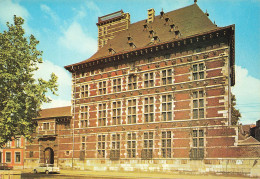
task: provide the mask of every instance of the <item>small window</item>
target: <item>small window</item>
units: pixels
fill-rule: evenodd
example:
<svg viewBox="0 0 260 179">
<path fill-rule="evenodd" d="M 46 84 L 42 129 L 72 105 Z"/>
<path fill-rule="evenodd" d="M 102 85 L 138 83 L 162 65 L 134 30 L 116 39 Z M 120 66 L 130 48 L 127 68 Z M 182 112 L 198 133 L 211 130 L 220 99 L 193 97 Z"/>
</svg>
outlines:
<svg viewBox="0 0 260 179">
<path fill-rule="evenodd" d="M 16 144 L 16 148 L 20 148 L 21 146 L 21 138 L 18 138 L 15 140 Z"/>
<path fill-rule="evenodd" d="M 192 74 L 193 80 L 200 80 L 205 78 L 205 71 L 204 73 L 205 69 L 204 71 L 205 68 L 204 63 L 198 63 L 200 64 L 196 64 L 192 65 Z"/>
<path fill-rule="evenodd" d="M 29 153 L 29 157 L 32 158 L 33 156 L 33 151 L 30 151 Z"/>
<path fill-rule="evenodd" d="M 43 130 L 49 130 L 50 128 L 50 123 L 43 123 Z"/>
</svg>

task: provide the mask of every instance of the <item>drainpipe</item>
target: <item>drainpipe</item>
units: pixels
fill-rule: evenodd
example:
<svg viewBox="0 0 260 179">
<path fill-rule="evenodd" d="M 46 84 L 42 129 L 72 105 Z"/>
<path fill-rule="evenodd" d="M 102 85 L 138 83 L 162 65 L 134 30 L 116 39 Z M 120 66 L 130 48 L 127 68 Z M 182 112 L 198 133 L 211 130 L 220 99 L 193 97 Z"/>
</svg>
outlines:
<svg viewBox="0 0 260 179">
<path fill-rule="evenodd" d="M 75 124 L 75 99 L 76 101 L 75 97 L 76 98 L 75 94 L 76 90 L 76 73 L 74 72 L 73 78 L 75 78 L 71 81 L 73 81 L 73 85 L 72 83 L 73 87 L 71 88 L 74 88 L 72 96 L 73 98 L 73 107 L 72 105 L 73 109 L 73 114 L 72 118 L 73 118 L 72 135 L 73 135 L 72 137 L 73 141 L 71 142 L 73 142 L 72 149 L 72 169 L 74 169 L 74 140 L 75 142 L 74 137 L 75 130 L 74 132 Z M 73 69 L 73 66 L 72 67 Z"/>
</svg>

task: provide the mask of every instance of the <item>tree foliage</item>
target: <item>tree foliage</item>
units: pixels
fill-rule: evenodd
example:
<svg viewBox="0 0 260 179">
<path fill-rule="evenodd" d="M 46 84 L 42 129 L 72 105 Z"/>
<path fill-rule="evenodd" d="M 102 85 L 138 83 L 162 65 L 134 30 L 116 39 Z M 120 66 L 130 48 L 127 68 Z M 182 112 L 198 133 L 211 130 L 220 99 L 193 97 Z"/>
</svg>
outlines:
<svg viewBox="0 0 260 179">
<path fill-rule="evenodd" d="M 38 69 L 37 65 L 42 62 L 42 57 L 41 59 L 42 52 L 36 49 L 37 44 L 39 43 L 33 35 L 25 38 L 25 32 L 22 26 L 24 24 L 24 20 L 20 17 L 14 16 L 14 24 L 7 23 L 8 30 L 0 33 L 0 147 L 4 145 L 8 141 L 18 136 L 23 135 L 26 139 L 31 139 L 31 133 L 36 129 L 32 118 L 36 118 L 43 102 L 50 102 L 50 99 L 45 95 L 50 90 L 54 95 L 57 90 L 57 77 L 53 72 L 48 82 L 42 79 L 35 80 L 34 73 Z"/>
<path fill-rule="evenodd" d="M 231 124 L 233 125 L 237 125 L 239 120 L 240 120 L 241 114 L 240 115 L 239 109 L 238 111 L 235 107 L 236 103 L 236 100 L 235 95 L 231 94 Z"/>
</svg>

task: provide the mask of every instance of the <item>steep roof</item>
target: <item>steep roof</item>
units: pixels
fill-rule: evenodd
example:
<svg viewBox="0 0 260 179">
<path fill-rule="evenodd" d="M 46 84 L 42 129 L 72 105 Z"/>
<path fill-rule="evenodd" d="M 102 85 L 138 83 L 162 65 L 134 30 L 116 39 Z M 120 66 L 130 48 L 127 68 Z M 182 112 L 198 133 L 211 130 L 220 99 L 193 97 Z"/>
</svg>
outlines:
<svg viewBox="0 0 260 179">
<path fill-rule="evenodd" d="M 67 106 L 65 107 L 61 107 L 53 108 L 43 109 L 39 112 L 40 116 L 36 119 L 51 118 L 56 117 L 60 117 L 71 116 L 71 106 Z"/>
<path fill-rule="evenodd" d="M 74 64 L 81 64 L 87 62 L 93 61 L 99 58 L 110 55 L 108 49 L 112 48 L 115 53 L 114 55 L 128 51 L 129 51 L 133 48 L 129 45 L 127 37 L 131 37 L 131 41 L 137 48 L 141 48 L 153 45 L 152 41 L 152 37 L 150 35 L 150 31 L 153 30 L 155 36 L 157 36 L 159 40 L 159 43 L 167 42 L 176 39 L 175 31 L 179 31 L 180 35 L 180 38 L 183 38 L 209 31 L 211 30 L 218 29 L 215 24 L 213 24 L 204 12 L 199 8 L 197 4 L 194 4 L 189 6 L 166 13 L 164 13 L 163 17 L 160 15 L 156 16 L 152 23 L 148 23 L 144 20 L 131 24 L 127 30 L 119 32 L 113 39 L 109 40 L 107 44 L 96 52 L 93 56 L 88 59 L 81 62 Z M 170 30 L 173 23 L 175 28 L 173 32 Z M 147 30 L 144 30 L 144 25 L 147 24 Z M 168 22 L 166 24 L 166 18 L 168 18 Z"/>
</svg>

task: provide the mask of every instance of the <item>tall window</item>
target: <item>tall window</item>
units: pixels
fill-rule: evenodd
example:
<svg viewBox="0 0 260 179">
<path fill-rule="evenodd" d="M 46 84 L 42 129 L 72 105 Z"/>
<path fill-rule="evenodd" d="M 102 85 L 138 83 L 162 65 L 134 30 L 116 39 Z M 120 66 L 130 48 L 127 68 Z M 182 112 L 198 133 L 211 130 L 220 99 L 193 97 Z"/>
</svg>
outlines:
<svg viewBox="0 0 260 179">
<path fill-rule="evenodd" d="M 43 123 L 43 130 L 49 130 L 50 128 L 50 123 Z"/>
<path fill-rule="evenodd" d="M 147 87 L 153 87 L 154 85 L 154 76 L 153 72 L 149 73 L 145 73 L 144 76 L 144 86 Z"/>
<path fill-rule="evenodd" d="M 11 161 L 11 152 L 7 152 L 5 153 L 6 155 L 5 162 L 8 163 L 12 162 Z"/>
<path fill-rule="evenodd" d="M 172 95 L 163 95 L 162 98 L 162 121 L 172 121 Z"/>
<path fill-rule="evenodd" d="M 80 117 L 81 123 L 81 127 L 84 128 L 88 127 L 89 112 L 88 110 L 89 110 L 88 106 L 81 106 L 80 111 Z"/>
<path fill-rule="evenodd" d="M 128 133 L 127 138 L 127 154 L 128 158 L 135 158 L 136 156 L 136 133 Z"/>
<path fill-rule="evenodd" d="M 112 125 L 117 125 L 121 124 L 121 101 L 116 101 L 118 102 L 114 102 L 112 103 L 113 111 Z"/>
<path fill-rule="evenodd" d="M 119 79 L 113 79 L 113 92 L 120 92 L 121 90 L 121 84 L 122 86 L 121 82 L 121 78 L 117 78 Z"/>
<path fill-rule="evenodd" d="M 106 94 L 107 93 L 106 88 L 107 88 L 106 83 L 106 81 L 103 81 L 98 83 L 99 85 L 99 95 Z"/>
<path fill-rule="evenodd" d="M 82 85 L 81 88 L 81 98 L 88 97 L 89 95 L 89 86 L 87 85 Z"/>
<path fill-rule="evenodd" d="M 13 141 L 9 141 L 6 143 L 6 147 L 9 148 L 11 147 L 11 142 Z"/>
<path fill-rule="evenodd" d="M 204 130 L 193 130 L 192 133 L 192 147 L 191 151 L 190 156 L 192 159 L 203 159 L 204 157 Z"/>
<path fill-rule="evenodd" d="M 136 101 L 137 103 L 136 99 L 130 99 L 132 100 L 128 100 L 128 124 L 132 124 L 136 123 L 136 104 L 137 106 Z"/>
<path fill-rule="evenodd" d="M 98 126 L 106 126 L 107 123 L 106 122 L 107 115 L 106 114 L 106 105 L 104 102 L 103 104 L 99 104 L 98 107 Z"/>
<path fill-rule="evenodd" d="M 193 81 L 194 80 L 204 79 L 205 77 L 204 71 L 205 67 L 204 68 L 204 63 L 198 63 L 200 64 L 196 64 L 192 65 L 192 69 L 193 73 L 192 72 L 193 77 Z"/>
<path fill-rule="evenodd" d="M 171 158 L 171 156 L 172 146 L 171 148 L 172 142 L 171 131 L 165 131 L 163 132 L 162 133 L 162 147 L 161 149 L 162 153 L 162 157 L 165 158 Z"/>
<path fill-rule="evenodd" d="M 203 119 L 204 117 L 204 111 L 205 113 L 204 107 L 205 109 L 204 104 L 204 94 L 203 90 L 199 91 L 194 91 L 193 94 L 193 119 Z"/>
<path fill-rule="evenodd" d="M 128 78 L 128 90 L 138 89 L 137 88 L 137 76 L 135 75 L 130 75 Z"/>
<path fill-rule="evenodd" d="M 20 163 L 21 161 L 21 157 L 20 152 L 15 152 L 15 161 L 16 163 Z"/>
<path fill-rule="evenodd" d="M 173 80 L 172 78 L 173 74 L 173 70 L 172 69 L 168 69 L 166 70 L 162 70 L 162 83 L 163 85 L 167 85 L 172 84 Z"/>
<path fill-rule="evenodd" d="M 153 150 L 153 132 L 145 132 L 144 135 L 144 146 L 142 152 L 142 158 L 145 159 L 152 159 L 153 153 L 152 154 Z"/>
<path fill-rule="evenodd" d="M 86 138 L 87 137 L 83 136 L 81 138 L 81 150 L 85 150 L 86 148 Z"/>
<path fill-rule="evenodd" d="M 110 153 L 110 159 L 119 159 L 120 157 L 120 134 L 113 134 L 112 137 L 112 147 Z"/>
<path fill-rule="evenodd" d="M 147 97 L 149 98 L 145 98 L 144 111 L 145 122 L 154 122 L 154 97 Z"/>
<path fill-rule="evenodd" d="M 15 141 L 16 145 L 16 149 L 17 148 L 21 147 L 21 138 L 17 138 Z"/>
<path fill-rule="evenodd" d="M 106 139 L 105 135 L 98 135 L 98 158 L 105 158 L 105 139 Z"/>
</svg>

